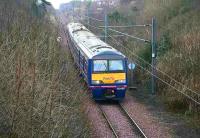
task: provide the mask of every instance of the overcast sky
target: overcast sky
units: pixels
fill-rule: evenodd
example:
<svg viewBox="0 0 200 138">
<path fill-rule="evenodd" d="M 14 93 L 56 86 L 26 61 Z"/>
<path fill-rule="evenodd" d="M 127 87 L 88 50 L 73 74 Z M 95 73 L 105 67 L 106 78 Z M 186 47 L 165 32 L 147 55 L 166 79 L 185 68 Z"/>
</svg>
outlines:
<svg viewBox="0 0 200 138">
<path fill-rule="evenodd" d="M 51 3 L 55 9 L 59 9 L 60 5 L 64 3 L 67 3 L 74 0 L 46 0 L 50 2 L 51 2 Z M 83 1 L 84 0 L 82 0 L 82 1 Z"/>
<path fill-rule="evenodd" d="M 67 3 L 71 1 L 72 0 L 46 0 L 50 2 L 51 2 L 51 3 L 55 9 L 59 9 L 60 5 L 61 4 L 63 3 Z"/>
</svg>

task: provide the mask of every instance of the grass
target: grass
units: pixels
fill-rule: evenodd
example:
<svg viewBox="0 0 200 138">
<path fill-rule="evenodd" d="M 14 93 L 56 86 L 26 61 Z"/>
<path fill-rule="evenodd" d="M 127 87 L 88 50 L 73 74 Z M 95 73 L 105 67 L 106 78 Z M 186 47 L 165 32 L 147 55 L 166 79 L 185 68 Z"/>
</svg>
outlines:
<svg viewBox="0 0 200 138">
<path fill-rule="evenodd" d="M 18 3 L 10 0 L 6 1 L 1 1 L 0 8 L 0 13 L 5 16 L 0 17 L 2 23 L 0 26 L 0 73 L 0 136 L 13 137 L 75 137 L 89 136 L 87 122 L 81 109 L 81 100 L 82 96 L 79 94 L 82 88 L 76 88 L 71 82 L 78 84 L 80 80 L 73 77 L 76 76 L 76 72 L 72 63 L 69 53 L 64 53 L 62 49 L 58 48 L 60 44 L 55 40 L 58 36 L 58 27 L 49 20 L 48 15 L 44 15 L 44 17 L 38 17 L 33 14 L 31 8 L 31 1 L 22 1 Z M 5 6 L 10 7 L 6 10 L 3 10 Z"/>
<path fill-rule="evenodd" d="M 171 48 L 165 48 L 160 55 L 158 61 L 158 68 L 165 72 L 178 81 L 195 91 L 198 91 L 200 87 L 199 82 L 200 82 L 199 78 L 199 72 L 200 66 L 199 57 L 198 53 L 200 52 L 199 46 L 200 42 L 199 39 L 199 35 L 200 27 L 198 23 L 200 18 L 199 13 L 199 8 L 193 8 L 193 4 L 196 0 L 190 1 L 184 0 L 182 1 L 178 0 L 165 2 L 161 0 L 155 0 L 152 2 L 146 1 L 146 5 L 149 5 L 145 9 L 146 15 L 145 13 L 146 18 L 150 18 L 150 16 L 154 15 L 157 17 L 159 25 L 159 33 L 161 38 L 167 35 L 167 39 L 165 39 L 165 45 Z M 179 100 L 180 95 L 175 91 L 170 88 L 165 87 L 166 93 L 166 97 L 169 101 L 170 106 L 172 103 L 169 97 L 173 97 L 173 101 L 175 99 Z M 162 39 L 159 39 L 159 45 L 162 49 Z M 177 87 L 181 87 L 177 84 L 173 85 Z M 178 103 L 174 102 L 174 106 Z M 182 100 L 185 98 L 181 98 Z M 150 5 L 153 4 L 155 5 Z"/>
<path fill-rule="evenodd" d="M 113 18 L 110 18 L 110 24 L 115 25 L 122 25 L 127 24 L 119 19 L 127 18 L 129 14 L 129 18 L 132 23 L 140 24 L 144 24 L 151 23 L 151 18 L 155 16 L 157 20 L 158 24 L 158 38 L 158 49 L 157 66 L 160 70 L 184 85 L 185 86 L 199 93 L 200 85 L 200 59 L 199 55 L 200 51 L 200 24 L 199 26 L 200 18 L 199 10 L 200 8 L 198 0 L 144 0 L 144 7 L 140 9 L 138 7 L 134 14 L 130 9 L 133 5 L 123 5 L 114 10 L 110 15 Z M 195 117 L 198 113 L 197 108 L 193 104 L 193 103 L 181 94 L 176 90 L 160 81 L 161 80 L 157 80 L 157 94 L 162 101 L 169 110 L 175 113 L 181 114 L 185 117 L 194 118 L 194 120 L 199 120 Z M 119 41 L 130 50 L 127 50 L 121 46 L 115 46 L 115 44 L 111 42 L 113 46 L 122 51 L 129 58 L 143 66 L 147 70 L 151 71 L 151 67 L 147 64 L 138 59 L 136 55 L 140 56 L 143 59 L 149 63 L 151 63 L 150 50 L 149 46 L 139 42 L 132 39 L 124 38 L 118 38 L 118 42 Z M 125 32 L 129 34 L 143 38 L 150 39 L 150 30 L 138 28 L 134 28 L 132 29 L 119 29 L 120 31 Z M 193 95 L 184 89 L 186 88 L 159 72 L 157 74 L 160 78 L 168 83 L 177 89 L 182 92 L 188 92 L 191 96 Z M 137 66 L 136 72 L 138 79 L 142 80 L 142 84 L 146 87 L 146 82 L 148 82 L 151 76 L 151 75 L 144 70 Z M 193 113 L 192 117 L 189 115 Z M 195 99 L 198 96 L 194 96 Z"/>
</svg>

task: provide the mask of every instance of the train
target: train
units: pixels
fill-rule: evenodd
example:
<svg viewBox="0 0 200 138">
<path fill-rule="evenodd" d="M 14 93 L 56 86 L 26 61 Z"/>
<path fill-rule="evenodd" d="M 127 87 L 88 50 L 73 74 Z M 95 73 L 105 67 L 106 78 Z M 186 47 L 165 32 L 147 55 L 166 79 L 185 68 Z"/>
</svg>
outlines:
<svg viewBox="0 0 200 138">
<path fill-rule="evenodd" d="M 108 100 L 113 100 L 122 101 L 125 97 L 125 95 L 127 88 L 128 81 L 127 76 L 128 69 L 127 68 L 127 61 L 128 63 L 127 57 L 117 50 L 108 44 L 103 41 L 97 36 L 94 34 L 82 24 L 76 22 L 72 22 L 67 25 L 67 29 L 66 33 L 68 38 L 68 45 L 73 58 L 75 63 L 80 71 L 81 76 L 83 77 L 92 94 L 93 99 L 97 101 Z"/>
</svg>

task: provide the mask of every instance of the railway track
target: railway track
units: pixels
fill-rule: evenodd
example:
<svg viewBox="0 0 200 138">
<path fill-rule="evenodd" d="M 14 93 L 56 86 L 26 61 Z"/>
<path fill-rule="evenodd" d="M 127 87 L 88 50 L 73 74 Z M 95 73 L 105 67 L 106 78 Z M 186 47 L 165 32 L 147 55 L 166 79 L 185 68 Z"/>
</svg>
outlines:
<svg viewBox="0 0 200 138">
<path fill-rule="evenodd" d="M 123 137 L 125 137 L 119 133 L 123 133 L 119 131 L 128 131 L 129 126 L 132 132 L 130 133 L 133 134 L 128 136 L 131 137 L 136 137 L 147 138 L 147 137 L 140 127 L 139 126 L 131 117 L 127 111 L 124 107 L 124 106 L 119 103 L 118 104 L 109 106 L 110 106 L 110 110 L 111 108 L 115 108 L 120 111 L 118 112 L 116 113 L 112 113 L 115 114 L 119 115 L 119 113 L 120 112 L 123 117 L 122 119 L 126 120 L 127 123 L 126 123 L 125 129 L 120 130 L 118 129 L 122 126 L 117 126 L 114 122 L 113 124 L 112 118 L 116 118 L 114 116 L 110 117 L 106 111 L 105 109 L 106 105 L 104 105 L 98 104 L 99 109 L 101 110 L 102 114 L 106 121 L 109 127 L 113 133 L 113 134 L 116 138 Z M 128 137 L 127 134 L 126 136 Z M 126 126 L 127 128 L 127 129 L 126 129 Z"/>
</svg>

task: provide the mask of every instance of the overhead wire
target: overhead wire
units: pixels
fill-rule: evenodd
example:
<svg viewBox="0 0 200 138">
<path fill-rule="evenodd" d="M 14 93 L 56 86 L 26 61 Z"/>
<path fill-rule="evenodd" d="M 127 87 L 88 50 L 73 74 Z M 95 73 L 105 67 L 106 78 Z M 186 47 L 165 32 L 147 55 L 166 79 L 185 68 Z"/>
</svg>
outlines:
<svg viewBox="0 0 200 138">
<path fill-rule="evenodd" d="M 78 36 L 81 37 L 95 37 L 102 38 L 106 36 L 102 35 L 98 35 L 92 36 L 87 35 L 89 36 Z M 125 35 L 110 35 L 113 37 L 118 37 L 123 36 Z M 109 37 L 111 36 L 107 36 L 105 37 Z"/>
<path fill-rule="evenodd" d="M 81 16 L 83 16 L 91 19 L 94 20 L 101 22 L 104 22 L 104 20 L 102 20 L 95 18 L 84 15 Z"/>
<path fill-rule="evenodd" d="M 135 56 L 136 56 L 142 60 L 147 64 L 154 68 L 155 69 L 169 78 L 180 85 L 184 87 L 188 90 L 189 90 L 199 96 L 200 96 L 200 94 L 196 92 L 195 91 L 190 89 L 191 88 L 186 87 L 185 85 L 180 82 L 179 82 L 170 76 L 166 73 L 162 71 L 155 67 L 154 67 L 146 61 L 140 57 L 135 54 Z M 125 36 L 136 39 L 141 40 L 141 41 L 150 43 L 150 41 L 148 40 L 143 39 L 133 36 L 130 35 L 119 31 L 112 29 L 108 29 L 117 33 L 119 33 Z M 131 25 L 134 26 L 152 26 L 149 24 L 145 25 Z M 121 27 L 119 26 L 110 26 L 113 27 Z M 104 26 L 99 26 L 101 27 L 97 27 L 100 28 Z"/>
<path fill-rule="evenodd" d="M 90 23 L 84 22 L 86 24 L 91 27 L 96 28 L 94 29 L 105 30 L 102 28 L 98 27 L 88 24 Z M 79 18 L 80 20 L 84 20 L 82 19 L 80 19 L 82 18 L 78 16 L 76 17 Z"/>
<path fill-rule="evenodd" d="M 138 37 L 130 35 L 126 33 L 120 32 L 120 31 L 108 28 L 108 30 L 121 34 L 131 38 L 136 39 L 140 41 L 142 41 L 146 43 L 150 43 L 150 41 L 148 40 L 142 39 Z"/>
<path fill-rule="evenodd" d="M 113 28 L 125 28 L 138 27 L 148 27 L 152 25 L 150 24 L 145 24 L 143 25 L 129 25 L 115 26 L 108 26 L 106 27 Z M 103 28 L 107 26 L 98 26 Z"/>
<path fill-rule="evenodd" d="M 146 61 L 134 53 L 132 51 L 132 54 L 144 62 L 148 65 L 155 69 L 161 73 L 165 76 L 166 76 L 170 79 L 174 81 L 176 83 L 182 86 L 183 88 L 184 86 L 184 89 L 188 90 L 194 94 L 197 94 L 195 95 L 200 96 L 200 94 L 197 92 L 189 88 L 180 82 L 176 80 L 172 77 L 170 76 L 166 73 L 155 67 L 154 67 Z M 114 32 L 119 33 L 122 35 L 126 35 L 125 36 L 140 40 L 144 42 L 148 42 L 148 43 L 151 41 L 143 39 L 133 36 L 130 35 L 119 31 L 112 29 L 108 29 Z M 101 28 L 101 25 L 100 27 L 96 27 L 89 24 L 89 23 L 85 23 L 92 27 L 98 29 L 104 30 L 105 29 Z M 124 48 L 128 49 L 129 53 L 130 51 L 131 50 L 125 47 Z M 110 38 L 115 39 L 110 35 L 107 36 L 112 37 Z M 121 45 L 123 46 L 122 43 Z"/>
<path fill-rule="evenodd" d="M 140 57 L 135 54 L 135 57 L 136 55 L 138 59 L 139 57 L 141 61 L 142 59 L 143 63 L 144 61 L 146 65 L 147 64 L 155 69 L 166 76 L 170 79 L 182 86 L 188 90 L 194 93 L 199 96 L 200 96 L 200 94 L 194 91 L 187 87 L 183 84 L 180 82 L 179 82 L 170 76 L 166 73 L 162 71 L 155 67 L 154 67 L 146 61 Z M 134 36 L 129 35 L 121 32 L 113 29 L 108 29 L 113 31 L 121 34 L 132 38 L 133 37 L 134 39 Z M 141 40 L 146 41 L 144 39 Z M 98 27 L 99 29 L 101 28 L 99 27 Z M 148 42 L 150 42 L 149 40 Z"/>
<path fill-rule="evenodd" d="M 149 40 L 141 39 L 141 38 L 135 36 L 133 36 L 126 33 L 124 33 L 117 30 L 114 30 L 114 29 L 108 28 L 108 30 L 115 32 L 128 37 L 130 37 L 134 39 L 140 40 L 139 41 L 142 41 L 146 43 L 150 43 L 150 41 Z M 92 17 L 89 17 L 84 15 L 85 17 L 91 18 L 97 21 L 102 22 L 103 20 L 100 20 Z M 135 26 L 149 26 L 149 25 L 135 25 Z M 100 26 L 95 28 L 99 28 L 100 29 L 100 28 L 103 29 L 102 27 L 104 26 Z M 132 25 L 133 27 L 134 25 Z M 95 27 L 93 26 L 93 27 Z M 113 26 L 113 27 L 115 27 Z M 79 18 L 80 18 L 80 17 Z M 88 24 L 88 23 L 87 23 Z M 105 27 L 105 26 L 104 27 Z M 119 26 L 118 27 L 119 27 Z"/>
<path fill-rule="evenodd" d="M 150 64 L 145 60 L 144 59 L 132 52 L 132 54 L 134 54 L 134 56 L 135 56 L 141 60 L 143 61 L 141 62 L 143 62 L 149 66 L 153 68 L 157 71 L 158 71 L 164 75 L 165 76 L 172 80 L 183 87 L 195 94 L 199 96 L 200 96 L 200 94 L 197 92 L 196 92 L 193 90 L 187 87 L 183 84 L 180 82 L 176 80 L 172 77 L 170 76 L 166 73 L 162 71 L 156 67 L 155 67 Z"/>
<path fill-rule="evenodd" d="M 156 75 L 152 74 L 149 70 L 146 69 L 142 66 L 137 63 L 135 64 L 137 65 L 141 68 L 147 72 L 161 81 L 172 88 L 185 96 L 197 104 L 200 105 L 200 102 L 199 102 L 193 98 L 189 95 L 181 91 L 175 87 L 173 86 L 169 83 L 165 81 Z"/>
<path fill-rule="evenodd" d="M 181 91 L 180 90 L 173 86 L 169 83 L 165 81 L 156 75 L 152 73 L 148 70 L 136 62 L 133 62 L 144 70 L 146 71 L 161 81 L 169 86 L 174 89 L 188 98 L 197 104 L 200 105 L 200 102 L 199 102 L 187 94 Z M 116 44 L 120 45 L 129 51 L 131 50 L 129 49 L 128 49 L 125 47 L 119 42 L 117 40 L 111 36 L 109 36 L 113 39 L 111 40 L 114 40 Z M 136 60 L 140 62 L 140 61 L 136 59 Z"/>
</svg>

